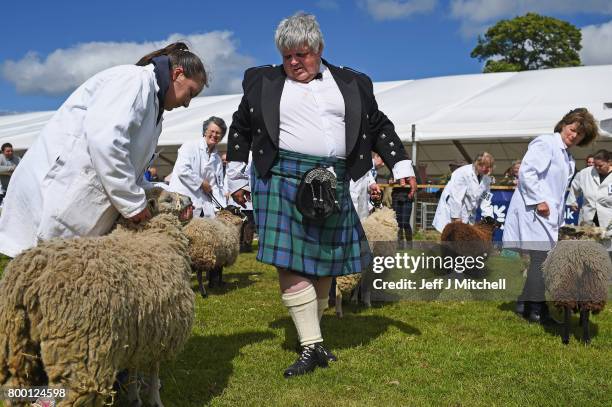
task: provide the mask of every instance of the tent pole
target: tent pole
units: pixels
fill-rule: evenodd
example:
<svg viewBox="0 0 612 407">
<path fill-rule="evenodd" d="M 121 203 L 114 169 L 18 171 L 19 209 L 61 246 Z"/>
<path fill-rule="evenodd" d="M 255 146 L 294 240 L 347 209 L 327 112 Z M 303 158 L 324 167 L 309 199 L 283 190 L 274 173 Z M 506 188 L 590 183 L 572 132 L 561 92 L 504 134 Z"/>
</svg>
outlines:
<svg viewBox="0 0 612 407">
<path fill-rule="evenodd" d="M 416 133 L 416 125 L 412 123 L 411 130 L 412 152 L 412 162 L 414 171 L 417 171 L 417 156 Z M 410 221 L 411 229 L 413 234 L 415 233 L 416 217 L 417 192 L 415 192 L 413 201 L 412 206 Z"/>
</svg>

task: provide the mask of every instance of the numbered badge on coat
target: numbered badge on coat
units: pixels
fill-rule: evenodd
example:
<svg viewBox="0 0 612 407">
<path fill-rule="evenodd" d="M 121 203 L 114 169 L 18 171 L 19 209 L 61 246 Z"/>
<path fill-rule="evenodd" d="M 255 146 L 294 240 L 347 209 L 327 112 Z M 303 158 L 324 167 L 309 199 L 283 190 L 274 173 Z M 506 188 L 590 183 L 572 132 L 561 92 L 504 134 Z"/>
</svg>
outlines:
<svg viewBox="0 0 612 407">
<path fill-rule="evenodd" d="M 481 195 L 481 199 L 488 202 L 491 202 L 492 196 L 492 194 L 486 191 L 484 191 Z"/>
</svg>

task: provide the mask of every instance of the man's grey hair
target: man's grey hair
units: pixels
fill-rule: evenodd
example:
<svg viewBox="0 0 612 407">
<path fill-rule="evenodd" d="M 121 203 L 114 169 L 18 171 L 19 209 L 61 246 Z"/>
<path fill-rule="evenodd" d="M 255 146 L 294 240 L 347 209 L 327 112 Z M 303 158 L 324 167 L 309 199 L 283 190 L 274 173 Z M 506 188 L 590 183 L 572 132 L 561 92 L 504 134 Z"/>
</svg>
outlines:
<svg viewBox="0 0 612 407">
<path fill-rule="evenodd" d="M 277 48 L 280 52 L 287 50 L 299 48 L 307 44 L 312 51 L 317 52 L 323 49 L 324 43 L 323 37 L 318 23 L 314 15 L 302 12 L 298 12 L 292 16 L 284 19 L 279 24 L 275 33 L 275 41 Z"/>
<path fill-rule="evenodd" d="M 222 139 L 225 135 L 227 131 L 227 126 L 224 120 L 221 118 L 215 116 L 211 116 L 211 117 L 203 122 L 203 128 L 202 133 L 204 134 L 208 128 L 211 123 L 212 123 L 218 126 L 221 130 L 222 131 L 221 138 Z"/>
</svg>

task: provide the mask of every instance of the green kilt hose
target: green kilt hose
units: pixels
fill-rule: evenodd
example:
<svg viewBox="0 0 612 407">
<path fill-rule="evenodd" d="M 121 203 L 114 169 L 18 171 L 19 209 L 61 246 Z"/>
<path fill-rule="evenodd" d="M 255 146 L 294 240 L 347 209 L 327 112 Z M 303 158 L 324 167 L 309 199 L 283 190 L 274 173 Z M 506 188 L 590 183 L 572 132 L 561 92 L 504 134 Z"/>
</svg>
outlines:
<svg viewBox="0 0 612 407">
<path fill-rule="evenodd" d="M 280 150 L 277 161 L 273 166 L 268 177 L 260 178 L 252 166 L 252 196 L 253 208 L 259 241 L 257 259 L 262 262 L 310 276 L 335 276 L 358 273 L 370 263 L 372 256 L 361 224 L 350 197 L 349 181 L 344 160 L 333 157 L 320 157 Z M 341 212 L 332 214 L 323 224 L 314 224 L 304 219 L 295 204 L 295 200 L 299 183 L 304 173 L 317 166 L 326 167 L 333 167 L 338 180 L 336 193 Z"/>
</svg>

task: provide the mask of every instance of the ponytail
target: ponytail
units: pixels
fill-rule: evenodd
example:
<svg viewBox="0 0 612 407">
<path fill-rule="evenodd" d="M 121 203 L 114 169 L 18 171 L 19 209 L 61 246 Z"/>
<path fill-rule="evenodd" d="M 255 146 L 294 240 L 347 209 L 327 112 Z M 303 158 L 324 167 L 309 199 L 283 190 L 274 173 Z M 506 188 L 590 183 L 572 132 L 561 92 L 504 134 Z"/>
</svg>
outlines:
<svg viewBox="0 0 612 407">
<path fill-rule="evenodd" d="M 195 78 L 201 78 L 204 85 L 208 87 L 208 75 L 200 58 L 189 50 L 188 46 L 182 42 L 175 42 L 161 49 L 152 52 L 142 57 L 136 64 L 138 66 L 144 66 L 150 64 L 153 58 L 164 55 L 168 56 L 172 69 L 182 66 L 185 77 L 194 79 Z"/>
</svg>

